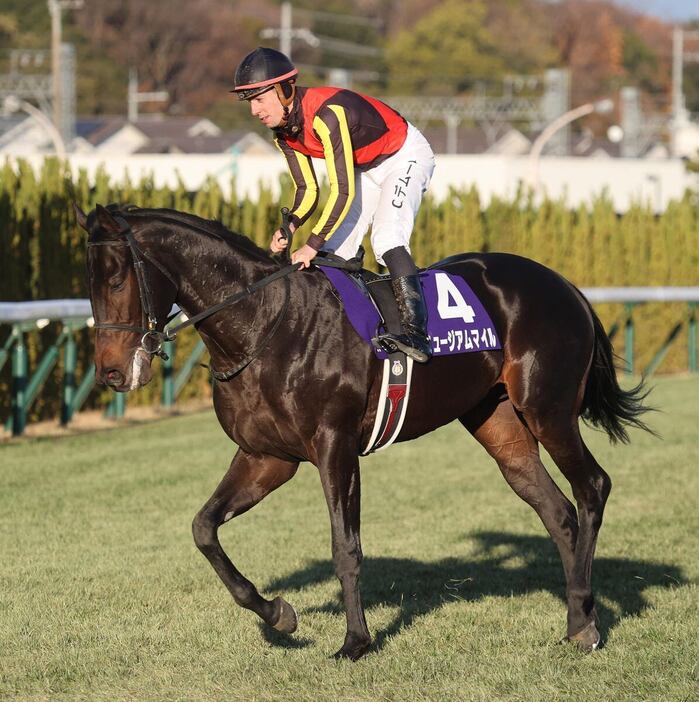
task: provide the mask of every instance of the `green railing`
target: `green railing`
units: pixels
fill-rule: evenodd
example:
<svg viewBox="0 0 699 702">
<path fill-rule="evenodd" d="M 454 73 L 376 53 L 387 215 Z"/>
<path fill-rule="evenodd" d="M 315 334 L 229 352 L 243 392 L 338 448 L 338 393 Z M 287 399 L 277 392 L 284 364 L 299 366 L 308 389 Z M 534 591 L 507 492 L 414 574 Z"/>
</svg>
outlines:
<svg viewBox="0 0 699 702">
<path fill-rule="evenodd" d="M 55 300 L 22 303 L 0 303 L 0 325 L 10 325 L 10 331 L 0 351 L 0 370 L 10 360 L 12 377 L 11 392 L 11 411 L 4 428 L 15 436 L 23 434 L 27 424 L 28 412 L 63 354 L 61 389 L 60 424 L 66 426 L 83 406 L 95 384 L 95 365 L 90 363 L 79 382 L 76 375 L 77 363 L 76 333 L 93 324 L 89 300 Z M 164 347 L 170 358 L 161 364 L 163 377 L 161 400 L 162 407 L 171 408 L 206 350 L 203 342 L 200 339 L 179 369 L 174 368 L 175 342 L 168 342 Z M 58 323 L 61 329 L 57 337 L 44 352 L 31 373 L 25 335 L 45 327 L 52 323 Z M 105 409 L 105 416 L 115 419 L 125 416 L 126 394 L 114 392 Z M 182 320 L 181 315 L 171 321 L 172 326 Z"/>
<path fill-rule="evenodd" d="M 0 371 L 9 360 L 12 372 L 10 416 L 5 423 L 5 430 L 18 437 L 26 429 L 28 412 L 63 354 L 61 389 L 60 422 L 65 427 L 83 406 L 95 384 L 95 367 L 90 363 L 80 379 L 76 378 L 77 352 L 76 334 L 92 324 L 89 300 L 55 300 L 23 303 L 0 303 L 0 325 L 10 325 L 10 331 L 0 350 Z M 697 308 L 699 304 L 699 287 L 589 288 L 582 291 L 592 303 L 613 303 L 623 305 L 622 313 L 607 331 L 612 340 L 623 328 L 624 338 L 624 369 L 627 374 L 639 372 L 647 377 L 658 370 L 670 348 L 676 341 L 683 327 L 687 327 L 687 368 L 690 373 L 697 373 Z M 647 365 L 640 370 L 635 367 L 635 327 L 634 312 L 640 306 L 650 302 L 687 303 L 686 315 L 671 328 Z M 161 405 L 166 408 L 172 407 L 207 349 L 199 338 L 180 368 L 175 368 L 175 342 L 167 342 L 164 347 L 169 359 L 161 364 L 162 382 Z M 60 332 L 31 370 L 24 336 L 51 323 L 60 323 Z M 118 420 L 125 415 L 126 393 L 114 393 L 106 406 L 105 416 Z M 172 321 L 173 326 L 181 320 L 179 316 Z"/>
<path fill-rule="evenodd" d="M 690 373 L 697 373 L 697 330 L 696 311 L 699 304 L 699 287 L 619 287 L 615 288 L 583 288 L 582 291 L 591 303 L 623 303 L 623 313 L 607 332 L 612 341 L 622 327 L 624 331 L 624 369 L 628 376 L 639 370 L 635 368 L 635 330 L 634 311 L 640 306 L 652 302 L 671 303 L 686 303 L 686 314 L 683 320 L 675 323 L 657 349 L 648 364 L 640 370 L 641 375 L 650 376 L 656 372 L 685 325 L 687 329 L 687 368 Z"/>
</svg>

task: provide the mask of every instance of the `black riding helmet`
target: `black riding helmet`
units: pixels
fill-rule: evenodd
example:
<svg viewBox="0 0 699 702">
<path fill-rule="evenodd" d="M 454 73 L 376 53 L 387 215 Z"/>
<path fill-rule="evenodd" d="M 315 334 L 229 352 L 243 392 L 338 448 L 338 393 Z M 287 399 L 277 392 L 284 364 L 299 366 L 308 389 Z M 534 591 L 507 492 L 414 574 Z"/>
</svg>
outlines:
<svg viewBox="0 0 699 702">
<path fill-rule="evenodd" d="M 258 47 L 242 60 L 235 73 L 235 86 L 233 90 L 241 100 L 248 100 L 273 88 L 277 91 L 281 103 L 286 109 L 293 101 L 295 90 L 295 78 L 299 72 L 286 55 L 273 49 L 262 47 Z"/>
</svg>

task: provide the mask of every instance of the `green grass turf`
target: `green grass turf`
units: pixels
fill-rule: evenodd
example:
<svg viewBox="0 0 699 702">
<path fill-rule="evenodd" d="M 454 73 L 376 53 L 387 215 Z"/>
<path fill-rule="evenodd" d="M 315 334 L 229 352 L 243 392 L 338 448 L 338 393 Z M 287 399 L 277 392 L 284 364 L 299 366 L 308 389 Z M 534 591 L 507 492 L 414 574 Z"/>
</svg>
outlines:
<svg viewBox="0 0 699 702">
<path fill-rule="evenodd" d="M 291 482 L 221 530 L 222 541 L 237 566 L 268 596 L 283 594 L 299 611 L 298 633 L 288 638 L 266 629 L 252 613 L 238 608 L 193 543 L 189 524 L 228 466 L 234 450 L 210 412 L 75 437 L 27 441 L 0 448 L 0 699 L 52 700 L 699 700 L 697 616 L 699 456 L 699 378 L 659 379 L 650 400 L 664 411 L 649 418 L 664 440 L 634 430 L 631 446 L 610 446 L 602 434 L 585 430 L 587 442 L 614 482 L 595 561 L 595 584 L 605 646 L 590 656 L 557 642 L 565 632 L 562 572 L 558 555 L 534 512 L 513 494 L 484 450 L 456 423 L 410 444 L 399 445 L 363 461 L 363 595 L 376 648 L 357 664 L 329 659 L 342 642 L 345 624 L 329 554 L 329 523 L 316 469 L 305 464 Z"/>
</svg>

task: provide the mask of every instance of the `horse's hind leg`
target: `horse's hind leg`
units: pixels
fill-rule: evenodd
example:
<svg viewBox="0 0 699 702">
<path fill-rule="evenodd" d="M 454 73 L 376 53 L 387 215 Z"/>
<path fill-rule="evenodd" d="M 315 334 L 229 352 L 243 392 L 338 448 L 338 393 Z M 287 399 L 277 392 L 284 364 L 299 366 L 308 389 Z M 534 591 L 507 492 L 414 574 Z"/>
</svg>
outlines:
<svg viewBox="0 0 699 702">
<path fill-rule="evenodd" d="M 290 479 L 298 469 L 298 463 L 285 461 L 271 456 L 252 456 L 239 449 L 229 469 L 211 497 L 197 514 L 192 525 L 193 534 L 196 545 L 209 561 L 238 604 L 255 612 L 268 624 L 285 633 L 292 633 L 297 627 L 296 613 L 290 605 L 279 597 L 269 601 L 260 596 L 254 585 L 237 570 L 222 548 L 218 539 L 218 528 L 230 519 L 247 511 L 267 495 Z"/>
<path fill-rule="evenodd" d="M 578 524 L 575 509 L 553 481 L 540 460 L 537 441 L 517 413 L 510 401 L 506 399 L 495 404 L 484 404 L 459 419 L 462 423 L 484 447 L 495 460 L 506 480 L 516 493 L 536 511 L 557 547 L 561 556 L 567 587 L 570 583 L 575 561 L 574 549 L 578 533 Z"/>
<path fill-rule="evenodd" d="M 584 443 L 579 430 L 577 415 L 566 418 L 557 413 L 554 417 L 544 417 L 525 411 L 525 417 L 532 430 L 571 485 L 577 505 L 579 528 L 575 549 L 575 561 L 568 587 L 568 638 L 587 650 L 596 648 L 601 638 L 596 627 L 596 615 L 591 580 L 592 562 L 606 502 L 611 489 L 611 479 L 599 465 Z"/>
</svg>

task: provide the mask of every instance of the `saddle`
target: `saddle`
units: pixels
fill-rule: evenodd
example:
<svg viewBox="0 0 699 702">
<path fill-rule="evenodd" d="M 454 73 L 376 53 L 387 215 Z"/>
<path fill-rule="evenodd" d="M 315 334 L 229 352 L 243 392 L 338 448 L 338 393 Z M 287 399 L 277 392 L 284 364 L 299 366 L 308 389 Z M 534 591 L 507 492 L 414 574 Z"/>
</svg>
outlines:
<svg viewBox="0 0 699 702">
<path fill-rule="evenodd" d="M 502 348 L 497 331 L 487 310 L 463 277 L 452 274 L 438 263 L 419 272 L 427 308 L 427 334 L 432 345 L 433 357 L 447 355 L 497 350 Z M 377 275 L 362 268 L 362 251 L 358 256 L 348 261 L 333 255 L 319 255 L 314 260 L 335 288 L 355 329 L 365 341 L 373 346 L 377 357 L 386 359 L 386 351 L 376 338 L 385 332 L 401 334 L 400 319 L 389 275 Z"/>
<path fill-rule="evenodd" d="M 365 253 L 364 247 L 360 246 L 356 256 L 350 259 L 345 259 L 330 252 L 319 252 L 312 262 L 319 267 L 334 268 L 345 271 L 349 278 L 363 295 L 373 302 L 380 315 L 382 329 L 378 330 L 396 334 L 400 334 L 402 331 L 396 299 L 391 286 L 391 279 L 390 274 L 377 274 L 362 267 Z"/>
</svg>

